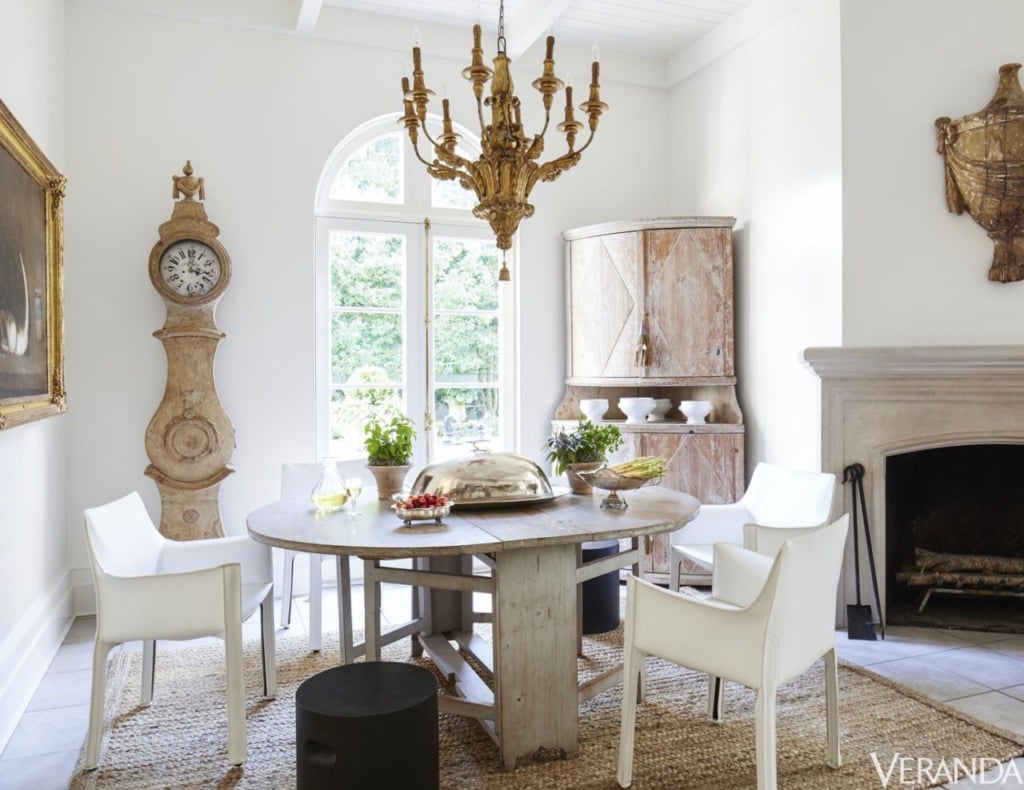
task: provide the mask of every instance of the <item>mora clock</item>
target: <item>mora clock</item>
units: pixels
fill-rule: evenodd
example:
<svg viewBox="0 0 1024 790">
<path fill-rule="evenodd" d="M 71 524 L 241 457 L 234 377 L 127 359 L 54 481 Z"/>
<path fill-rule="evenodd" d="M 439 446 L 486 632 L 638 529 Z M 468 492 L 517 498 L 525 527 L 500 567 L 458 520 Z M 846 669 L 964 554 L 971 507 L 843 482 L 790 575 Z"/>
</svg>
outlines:
<svg viewBox="0 0 1024 790">
<path fill-rule="evenodd" d="M 214 359 L 218 343 L 225 335 L 215 325 L 215 309 L 228 284 L 231 271 L 229 255 L 217 238 L 220 229 L 208 220 L 203 203 L 205 196 L 203 178 L 194 177 L 191 162 L 185 163 L 182 176 L 172 176 L 174 205 L 171 219 L 159 226 L 159 239 L 149 257 L 149 275 L 154 286 L 167 305 L 165 327 L 153 333 L 164 345 L 167 361 L 167 381 L 164 396 L 146 431 L 145 444 L 150 463 L 145 473 L 156 481 L 162 506 L 160 533 L 171 539 L 197 539 L 223 536 L 219 507 L 219 485 L 233 470 L 228 464 L 235 445 L 234 427 L 218 399 L 214 378 Z"/>
</svg>

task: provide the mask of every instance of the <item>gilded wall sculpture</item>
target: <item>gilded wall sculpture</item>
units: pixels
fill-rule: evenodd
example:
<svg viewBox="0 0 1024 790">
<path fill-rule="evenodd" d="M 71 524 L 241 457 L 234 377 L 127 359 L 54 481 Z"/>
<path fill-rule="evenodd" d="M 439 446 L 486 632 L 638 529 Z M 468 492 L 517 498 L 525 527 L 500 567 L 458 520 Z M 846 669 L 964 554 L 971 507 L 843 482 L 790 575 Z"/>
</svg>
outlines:
<svg viewBox="0 0 1024 790">
<path fill-rule="evenodd" d="M 944 116 L 936 119 L 939 153 L 945 157 L 945 185 L 947 206 L 951 212 L 962 214 L 966 209 L 973 219 L 987 231 L 994 244 L 994 257 L 988 276 L 989 280 L 1006 283 L 1024 280 L 1024 95 L 1017 75 L 1022 64 L 1014 63 L 1000 66 L 998 88 L 989 103 L 979 111 L 954 120 Z"/>
</svg>

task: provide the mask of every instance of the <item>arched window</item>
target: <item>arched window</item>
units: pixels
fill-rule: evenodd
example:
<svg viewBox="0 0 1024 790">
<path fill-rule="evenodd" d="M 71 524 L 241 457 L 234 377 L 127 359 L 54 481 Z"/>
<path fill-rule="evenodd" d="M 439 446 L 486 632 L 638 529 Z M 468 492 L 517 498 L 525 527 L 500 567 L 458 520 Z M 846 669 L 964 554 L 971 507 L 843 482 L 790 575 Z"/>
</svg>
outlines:
<svg viewBox="0 0 1024 790">
<path fill-rule="evenodd" d="M 389 115 L 364 124 L 341 142 L 324 167 L 316 202 L 318 453 L 340 458 L 363 457 L 363 426 L 370 417 L 410 416 L 416 425 L 418 438 L 414 464 L 470 453 L 483 440 L 490 448 L 511 450 L 513 298 L 509 283 L 497 283 L 501 259 L 489 227 L 471 215 L 475 197 L 456 183 L 433 180 L 416 159 L 395 116 Z"/>
</svg>

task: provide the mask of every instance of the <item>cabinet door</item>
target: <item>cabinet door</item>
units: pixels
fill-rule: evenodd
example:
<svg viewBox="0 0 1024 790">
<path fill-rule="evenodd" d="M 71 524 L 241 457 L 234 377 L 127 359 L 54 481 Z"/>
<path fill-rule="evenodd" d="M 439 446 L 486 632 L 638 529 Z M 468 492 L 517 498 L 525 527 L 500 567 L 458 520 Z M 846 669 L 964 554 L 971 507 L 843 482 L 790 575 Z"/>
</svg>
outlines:
<svg viewBox="0 0 1024 790">
<path fill-rule="evenodd" d="M 744 485 L 743 434 L 729 433 L 641 433 L 640 438 L 640 450 L 642 455 L 659 455 L 667 459 L 668 474 L 662 481 L 662 485 L 691 494 L 704 504 L 732 503 L 742 496 Z M 654 582 L 667 582 L 670 564 L 670 533 L 655 535 L 646 545 L 644 555 L 644 568 Z"/>
<path fill-rule="evenodd" d="M 567 300 L 568 376 L 576 378 L 639 376 L 633 363 L 640 330 L 642 299 L 639 289 L 641 281 L 643 246 L 641 232 L 625 232 L 575 240 L 569 243 L 567 286 Z"/>
<path fill-rule="evenodd" d="M 744 488 L 743 449 L 743 434 L 725 433 L 651 433 L 642 435 L 641 448 L 643 455 L 659 455 L 667 459 L 668 473 L 661 483 L 667 487 L 688 493 L 704 504 L 719 504 L 735 502 L 742 495 Z"/>
<path fill-rule="evenodd" d="M 731 230 L 719 228 L 653 229 L 645 233 L 646 283 L 646 308 L 652 353 L 646 376 L 734 376 L 733 351 L 732 269 Z"/>
</svg>

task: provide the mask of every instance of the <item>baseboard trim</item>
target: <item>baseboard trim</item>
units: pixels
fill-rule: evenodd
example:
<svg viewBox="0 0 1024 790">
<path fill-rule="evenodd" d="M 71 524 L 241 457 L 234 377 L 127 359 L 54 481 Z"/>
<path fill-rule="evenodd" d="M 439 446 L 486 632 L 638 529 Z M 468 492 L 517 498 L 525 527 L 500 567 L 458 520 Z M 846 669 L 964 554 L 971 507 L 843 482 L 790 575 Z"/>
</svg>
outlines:
<svg viewBox="0 0 1024 790">
<path fill-rule="evenodd" d="M 73 606 L 75 574 L 73 570 L 65 574 L 49 593 L 38 598 L 28 609 L 9 635 L 0 644 L 0 753 L 4 749 L 41 680 L 68 632 L 76 612 Z"/>
</svg>

